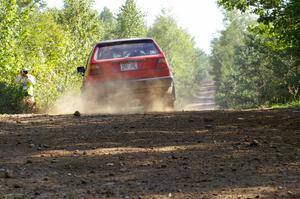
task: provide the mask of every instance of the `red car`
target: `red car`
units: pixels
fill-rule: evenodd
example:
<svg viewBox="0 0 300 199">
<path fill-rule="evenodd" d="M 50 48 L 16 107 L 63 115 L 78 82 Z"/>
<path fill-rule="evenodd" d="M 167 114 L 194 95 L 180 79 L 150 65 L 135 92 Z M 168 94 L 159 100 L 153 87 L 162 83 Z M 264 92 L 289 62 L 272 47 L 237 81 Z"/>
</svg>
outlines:
<svg viewBox="0 0 300 199">
<path fill-rule="evenodd" d="M 175 100 L 175 90 L 173 77 L 164 54 L 162 50 L 154 40 L 149 38 L 144 38 L 142 39 L 127 39 L 103 41 L 95 45 L 88 60 L 86 68 L 82 67 L 77 68 L 78 73 L 84 73 L 83 88 L 83 92 L 90 98 L 94 98 L 100 103 L 110 99 L 108 98 L 117 94 L 123 94 L 139 100 L 146 110 L 152 107 L 154 102 L 158 101 L 166 108 L 173 108 Z"/>
</svg>

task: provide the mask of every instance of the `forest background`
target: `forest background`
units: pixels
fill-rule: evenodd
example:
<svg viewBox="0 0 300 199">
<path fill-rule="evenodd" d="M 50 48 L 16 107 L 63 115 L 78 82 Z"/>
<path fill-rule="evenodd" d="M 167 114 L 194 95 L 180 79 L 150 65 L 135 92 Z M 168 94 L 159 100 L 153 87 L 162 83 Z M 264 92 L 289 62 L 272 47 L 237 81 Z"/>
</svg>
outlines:
<svg viewBox="0 0 300 199">
<path fill-rule="evenodd" d="M 85 65 L 89 53 L 94 44 L 102 40 L 138 37 L 152 37 L 159 43 L 166 55 L 175 77 L 178 103 L 178 107 L 197 90 L 201 81 L 215 79 L 217 87 L 216 100 L 219 108 L 239 108 L 268 107 L 280 104 L 287 105 L 299 105 L 300 69 L 300 2 L 296 0 L 277 0 L 273 1 L 257 0 L 218 0 L 219 5 L 224 9 L 224 20 L 225 28 L 212 42 L 212 52 L 209 56 L 196 46 L 192 35 L 178 25 L 176 20 L 169 12 L 162 10 L 151 27 L 146 26 L 144 13 L 139 10 L 134 0 L 126 0 L 119 12 L 115 15 L 106 7 L 100 13 L 92 9 L 94 0 L 64 0 L 64 5 L 62 9 L 48 8 L 45 2 L 38 0 L 0 0 L 0 71 L 0 113 L 17 113 L 25 111 L 21 103 L 22 98 L 20 87 L 13 82 L 22 68 L 27 67 L 37 79 L 35 90 L 36 100 L 40 110 L 47 111 L 55 102 L 58 98 L 70 90 L 80 92 L 82 77 L 76 73 L 76 67 Z"/>
</svg>

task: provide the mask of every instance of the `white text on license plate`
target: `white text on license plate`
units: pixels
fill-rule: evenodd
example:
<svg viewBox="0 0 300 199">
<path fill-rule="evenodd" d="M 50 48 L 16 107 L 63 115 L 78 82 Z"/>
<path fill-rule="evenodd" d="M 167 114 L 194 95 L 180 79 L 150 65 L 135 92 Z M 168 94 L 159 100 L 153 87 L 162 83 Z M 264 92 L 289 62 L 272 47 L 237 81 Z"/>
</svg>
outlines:
<svg viewBox="0 0 300 199">
<path fill-rule="evenodd" d="M 136 70 L 138 69 L 138 65 L 137 62 L 132 62 L 128 63 L 124 63 L 120 64 L 121 70 L 121 71 L 125 71 Z"/>
</svg>

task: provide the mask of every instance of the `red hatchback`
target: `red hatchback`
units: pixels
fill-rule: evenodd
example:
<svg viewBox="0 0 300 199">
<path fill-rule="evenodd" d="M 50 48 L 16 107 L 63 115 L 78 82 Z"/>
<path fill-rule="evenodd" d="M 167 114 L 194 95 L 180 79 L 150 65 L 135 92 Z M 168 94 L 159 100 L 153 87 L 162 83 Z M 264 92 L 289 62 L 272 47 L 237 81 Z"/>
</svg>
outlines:
<svg viewBox="0 0 300 199">
<path fill-rule="evenodd" d="M 147 109 L 151 108 L 154 102 L 158 101 L 166 108 L 173 108 L 175 99 L 175 90 L 173 77 L 164 54 L 162 50 L 154 40 L 149 38 L 145 38 L 141 39 L 128 39 L 104 41 L 95 45 L 88 60 L 86 68 L 82 67 L 78 67 L 77 69 L 79 73 L 84 73 L 83 88 L 83 92 L 90 98 L 96 99 L 100 103 L 110 100 L 110 96 L 115 96 L 118 94 L 129 96 L 140 100 L 141 104 Z"/>
</svg>

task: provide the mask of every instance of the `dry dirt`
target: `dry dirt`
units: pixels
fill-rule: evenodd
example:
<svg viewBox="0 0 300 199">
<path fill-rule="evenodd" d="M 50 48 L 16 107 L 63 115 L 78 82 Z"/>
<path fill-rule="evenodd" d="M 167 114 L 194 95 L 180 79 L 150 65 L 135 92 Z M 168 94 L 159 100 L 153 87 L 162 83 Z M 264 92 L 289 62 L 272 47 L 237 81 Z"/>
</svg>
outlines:
<svg viewBox="0 0 300 199">
<path fill-rule="evenodd" d="M 83 115 L 79 116 L 69 115 L 0 115 L 0 198 L 132 198 L 136 199 L 157 198 L 246 198 L 300 198 L 300 110 L 252 110 L 250 111 L 210 111 L 109 115 Z"/>
</svg>

